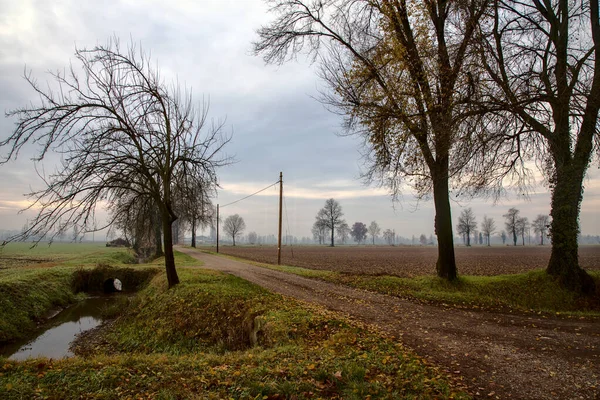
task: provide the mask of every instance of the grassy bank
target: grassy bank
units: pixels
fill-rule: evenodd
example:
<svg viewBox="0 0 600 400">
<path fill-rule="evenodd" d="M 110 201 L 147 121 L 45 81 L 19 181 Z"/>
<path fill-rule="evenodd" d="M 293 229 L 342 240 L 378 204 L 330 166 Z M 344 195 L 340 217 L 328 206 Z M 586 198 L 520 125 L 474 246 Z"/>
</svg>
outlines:
<svg viewBox="0 0 600 400">
<path fill-rule="evenodd" d="M 0 397 L 10 399 L 34 397 L 67 398 L 253 398 L 265 399 L 288 398 L 467 398 L 466 394 L 458 390 L 448 377 L 429 366 L 394 342 L 319 308 L 306 306 L 269 292 L 236 277 L 209 271 L 181 268 L 181 284 L 168 291 L 164 274 L 158 275 L 147 288 L 140 292 L 123 315 L 107 328 L 98 343 L 88 347 L 85 357 L 59 361 L 38 360 L 23 362 L 0 360 L 2 379 Z"/>
<path fill-rule="evenodd" d="M 533 271 L 520 274 L 487 277 L 477 276 L 462 276 L 454 282 L 449 282 L 443 279 L 432 276 L 410 278 L 401 278 L 386 276 L 375 277 L 363 276 L 341 276 L 339 281 L 352 286 L 401 297 L 409 297 L 430 302 L 443 303 L 472 308 L 505 308 L 528 312 L 539 312 L 596 317 L 600 317 L 600 293 L 593 297 L 577 295 L 570 291 L 563 289 L 556 280 L 543 271 Z M 600 288 L 600 272 L 591 272 Z"/>
<path fill-rule="evenodd" d="M 461 276 L 453 283 L 434 276 L 421 276 L 410 278 L 390 276 L 357 275 L 323 270 L 315 270 L 292 266 L 280 266 L 251 261 L 231 256 L 225 256 L 262 267 L 290 273 L 309 278 L 315 278 L 334 283 L 341 283 L 353 287 L 405 298 L 409 298 L 421 301 L 472 308 L 506 309 L 527 312 L 540 312 L 581 316 L 600 317 L 600 271 L 587 271 L 595 280 L 599 289 L 595 296 L 580 296 L 562 288 L 556 280 L 541 270 L 517 274 L 490 276 Z"/>
<path fill-rule="evenodd" d="M 77 300 L 77 296 L 71 289 L 73 268 L 50 268 L 49 269 L 5 270 L 0 270 L 0 342 L 16 339 L 25 336 L 36 328 L 36 322 L 41 320 L 49 311 L 55 308 L 67 306 Z"/>
<path fill-rule="evenodd" d="M 127 249 L 106 248 L 104 245 L 71 243 L 67 244 L 56 244 L 49 247 L 42 245 L 33 249 L 26 243 L 14 243 L 6 246 L 0 254 L 1 265 L 0 272 L 0 342 L 16 339 L 29 335 L 50 312 L 68 306 L 82 297 L 78 292 L 102 292 L 102 282 L 108 277 L 117 277 L 122 280 L 125 288 L 138 289 L 138 285 L 144 282 L 164 265 L 164 260 L 158 259 L 151 264 L 139 265 L 132 265 L 133 257 Z M 177 253 L 176 258 L 177 265 L 198 265 L 197 261 L 181 253 Z M 106 267 L 95 268 L 99 265 Z M 108 264 L 114 268 L 107 268 Z"/>
</svg>

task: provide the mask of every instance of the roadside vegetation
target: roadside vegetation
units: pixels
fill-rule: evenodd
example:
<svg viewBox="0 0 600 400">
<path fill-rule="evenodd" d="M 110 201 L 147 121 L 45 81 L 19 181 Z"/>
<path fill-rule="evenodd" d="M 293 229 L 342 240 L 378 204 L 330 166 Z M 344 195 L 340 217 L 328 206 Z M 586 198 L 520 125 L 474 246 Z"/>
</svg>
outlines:
<svg viewBox="0 0 600 400">
<path fill-rule="evenodd" d="M 424 276 L 412 278 L 401 278 L 389 276 L 369 276 L 341 275 L 338 282 L 355 287 L 401 297 L 407 297 L 439 304 L 446 304 L 469 308 L 489 308 L 494 309 L 505 308 L 518 311 L 561 314 L 596 317 L 600 317 L 600 295 L 588 296 L 577 294 L 560 286 L 558 280 L 541 270 L 517 274 L 493 276 L 460 276 L 456 281 L 450 282 L 434 276 Z M 589 274 L 600 284 L 600 272 L 594 271 Z"/>
<path fill-rule="evenodd" d="M 241 257 L 226 255 L 259 266 L 286 272 L 309 278 L 315 278 L 390 295 L 439 304 L 470 308 L 505 309 L 523 312 L 534 312 L 595 317 L 600 317 L 600 292 L 592 296 L 579 294 L 563 288 L 555 278 L 547 274 L 542 270 L 534 270 L 520 273 L 483 276 L 462 275 L 452 282 L 430 275 L 422 275 L 411 277 L 400 277 L 383 274 L 373 275 L 368 273 L 362 274 L 300 267 L 287 265 L 279 266 L 267 263 L 248 260 Z M 590 269 L 588 273 L 600 285 L 600 271 Z M 203 250 L 213 254 L 211 250 Z M 497 259 L 498 264 L 503 260 Z"/>
<path fill-rule="evenodd" d="M 447 374 L 430 366 L 397 343 L 366 327 L 314 306 L 308 306 L 270 292 L 236 277 L 206 270 L 180 268 L 181 283 L 169 290 L 165 272 L 158 273 L 148 285 L 132 298 L 114 321 L 79 341 L 76 346 L 79 357 L 62 360 L 35 359 L 22 362 L 0 359 L 0 397 L 8 399 L 27 398 L 150 398 L 165 399 L 197 397 L 202 398 L 331 398 L 357 399 L 372 398 L 469 398 Z M 45 270 L 69 271 L 65 266 Z"/>
</svg>

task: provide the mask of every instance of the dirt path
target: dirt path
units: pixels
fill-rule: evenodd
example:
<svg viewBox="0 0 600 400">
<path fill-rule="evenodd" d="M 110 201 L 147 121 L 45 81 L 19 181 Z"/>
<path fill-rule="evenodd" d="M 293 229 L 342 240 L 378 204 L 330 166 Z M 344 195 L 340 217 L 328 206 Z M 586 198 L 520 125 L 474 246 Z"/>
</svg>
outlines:
<svg viewBox="0 0 600 400">
<path fill-rule="evenodd" d="M 178 250 L 205 262 L 204 268 L 218 270 L 235 275 L 275 292 L 342 312 L 354 318 L 379 327 L 383 331 L 399 339 L 418 354 L 452 373 L 463 377 L 463 381 L 476 398 L 557 399 L 600 399 L 600 323 L 596 321 L 541 317 L 465 310 L 420 304 L 394 297 L 365 291 L 263 268 L 186 248 Z"/>
</svg>

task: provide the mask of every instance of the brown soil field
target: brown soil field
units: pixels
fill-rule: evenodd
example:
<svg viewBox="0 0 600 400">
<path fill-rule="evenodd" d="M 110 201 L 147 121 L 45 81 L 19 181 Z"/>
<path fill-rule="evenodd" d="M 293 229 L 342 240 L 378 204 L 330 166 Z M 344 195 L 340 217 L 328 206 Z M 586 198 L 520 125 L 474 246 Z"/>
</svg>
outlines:
<svg viewBox="0 0 600 400">
<path fill-rule="evenodd" d="M 434 274 L 437 255 L 437 247 L 403 246 L 394 247 L 388 246 L 342 246 L 333 248 L 324 246 L 284 246 L 282 250 L 282 264 L 320 270 L 329 270 L 352 274 L 383 275 L 391 275 L 405 277 Z M 550 257 L 551 246 L 526 246 L 522 247 L 502 246 L 456 247 L 456 257 L 459 274 L 468 275 L 495 275 L 520 273 L 532 270 L 545 268 Z M 272 246 L 220 246 L 220 253 L 226 254 L 255 261 L 273 264 L 277 264 L 277 248 Z M 592 270 L 600 270 L 600 246 L 579 246 L 580 265 L 584 268 Z"/>
</svg>

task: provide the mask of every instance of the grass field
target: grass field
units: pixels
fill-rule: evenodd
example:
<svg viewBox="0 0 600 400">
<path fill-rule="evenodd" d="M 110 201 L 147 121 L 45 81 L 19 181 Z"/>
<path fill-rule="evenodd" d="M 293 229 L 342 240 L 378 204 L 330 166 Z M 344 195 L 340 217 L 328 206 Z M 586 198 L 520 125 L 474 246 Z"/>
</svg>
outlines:
<svg viewBox="0 0 600 400">
<path fill-rule="evenodd" d="M 0 358 L 0 399 L 43 398 L 80 399 L 119 398 L 170 399 L 197 398 L 275 399 L 284 398 L 333 398 L 354 399 L 377 398 L 468 398 L 455 379 L 430 366 L 397 343 L 382 337 L 378 333 L 317 307 L 310 307 L 269 292 L 238 278 L 216 272 L 179 267 L 181 283 L 168 291 L 165 274 L 160 272 L 150 284 L 124 306 L 118 318 L 94 337 L 98 340 L 79 346 L 82 356 L 63 360 L 37 359 L 21 362 Z M 48 253 L 28 254 L 12 248 L 11 258 L 46 259 L 42 268 L 33 261 L 27 266 L 7 267 L 0 270 L 0 288 L 6 283 L 19 292 L 40 293 L 37 282 L 47 281 L 67 292 L 69 272 L 78 271 L 78 266 L 92 266 L 94 260 L 111 260 L 118 267 L 123 254 L 113 249 L 67 247 L 55 250 L 55 256 Z M 181 266 L 198 264 L 178 253 Z M 0 298 L 15 295 L 3 292 Z"/>
</svg>

